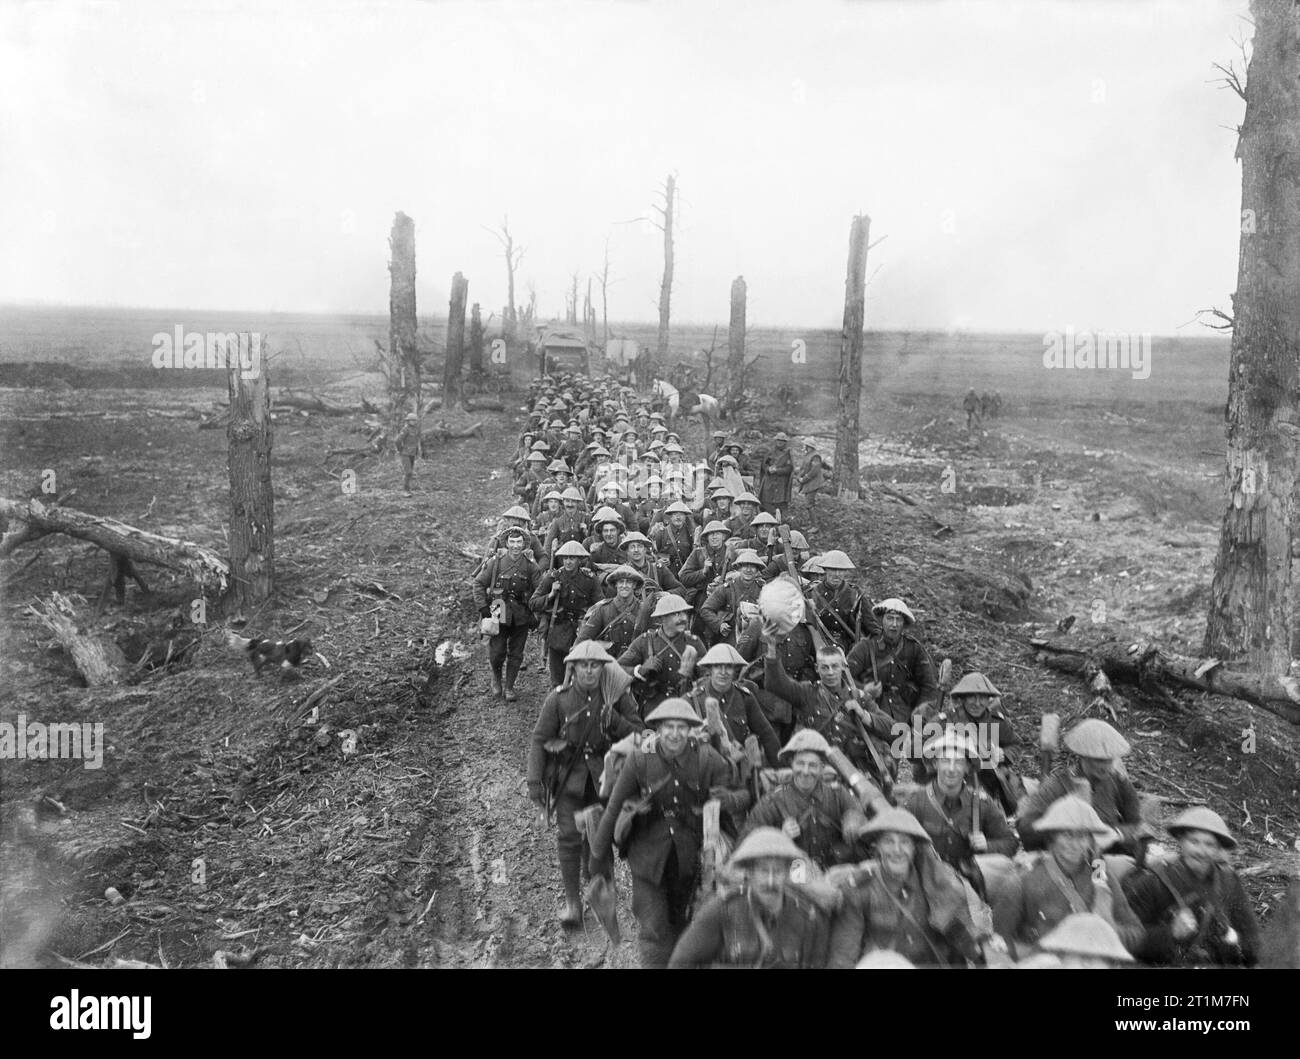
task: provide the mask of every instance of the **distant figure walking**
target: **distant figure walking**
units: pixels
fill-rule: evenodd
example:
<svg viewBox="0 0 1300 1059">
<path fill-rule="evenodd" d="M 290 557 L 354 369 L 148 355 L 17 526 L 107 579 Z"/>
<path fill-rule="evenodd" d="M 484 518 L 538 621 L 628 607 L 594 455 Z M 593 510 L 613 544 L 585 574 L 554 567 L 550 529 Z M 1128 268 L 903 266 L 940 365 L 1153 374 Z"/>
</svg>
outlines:
<svg viewBox="0 0 1300 1059">
<path fill-rule="evenodd" d="M 980 400 L 973 387 L 968 390 L 961 407 L 967 414 L 967 430 L 982 426 Z"/>
</svg>

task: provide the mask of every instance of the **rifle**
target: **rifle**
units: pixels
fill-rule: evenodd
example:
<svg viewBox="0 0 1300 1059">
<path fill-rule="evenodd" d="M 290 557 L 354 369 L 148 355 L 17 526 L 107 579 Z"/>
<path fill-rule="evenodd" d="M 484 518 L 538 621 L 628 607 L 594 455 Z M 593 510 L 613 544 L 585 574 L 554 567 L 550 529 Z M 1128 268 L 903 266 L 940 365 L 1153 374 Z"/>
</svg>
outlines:
<svg viewBox="0 0 1300 1059">
<path fill-rule="evenodd" d="M 574 753 L 567 767 L 553 790 L 543 782 L 543 790 L 545 825 L 549 827 L 553 817 L 555 797 L 562 792 L 581 755 L 580 750 L 592 732 L 592 725 L 604 721 L 607 706 L 603 703 L 601 709 L 594 711 L 580 740 L 575 745 L 558 738 L 547 741 L 544 746 L 548 753 L 560 753 L 565 748 L 572 746 Z"/>
<path fill-rule="evenodd" d="M 876 748 L 860 716 L 853 710 L 846 710 L 857 729 L 879 778 L 884 793 L 888 796 L 893 786 L 892 778 L 886 764 Z M 846 679 L 854 693 L 852 697 L 854 704 L 861 708 L 857 698 L 857 689 L 852 680 L 847 674 L 842 674 L 842 679 Z"/>
</svg>

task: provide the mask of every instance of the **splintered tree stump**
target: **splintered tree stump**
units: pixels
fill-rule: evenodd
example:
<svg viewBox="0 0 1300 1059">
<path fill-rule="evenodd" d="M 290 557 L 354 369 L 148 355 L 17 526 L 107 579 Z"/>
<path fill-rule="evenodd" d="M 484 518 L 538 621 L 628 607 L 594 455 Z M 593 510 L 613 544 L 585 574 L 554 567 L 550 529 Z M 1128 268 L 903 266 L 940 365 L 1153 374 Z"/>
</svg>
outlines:
<svg viewBox="0 0 1300 1059">
<path fill-rule="evenodd" d="M 119 683 L 124 676 L 127 666 L 125 657 L 116 645 L 83 628 L 78 620 L 76 607 L 70 598 L 56 592 L 46 601 L 38 601 L 28 609 L 52 633 L 70 656 L 89 687 L 96 687 Z"/>
</svg>

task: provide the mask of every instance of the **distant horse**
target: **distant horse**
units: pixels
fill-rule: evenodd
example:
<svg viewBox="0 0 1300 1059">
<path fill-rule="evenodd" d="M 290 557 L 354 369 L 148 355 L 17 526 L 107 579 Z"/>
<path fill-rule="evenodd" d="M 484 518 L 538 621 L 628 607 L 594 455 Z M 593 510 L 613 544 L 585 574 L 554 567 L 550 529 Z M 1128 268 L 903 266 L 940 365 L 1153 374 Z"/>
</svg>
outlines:
<svg viewBox="0 0 1300 1059">
<path fill-rule="evenodd" d="M 695 402 L 687 407 L 682 407 L 681 392 L 666 380 L 657 378 L 652 386 L 652 395 L 664 401 L 666 422 L 669 427 L 680 412 L 687 415 L 698 414 L 703 417 L 707 429 L 718 415 L 719 403 L 718 398 L 705 394 L 691 394 Z"/>
</svg>

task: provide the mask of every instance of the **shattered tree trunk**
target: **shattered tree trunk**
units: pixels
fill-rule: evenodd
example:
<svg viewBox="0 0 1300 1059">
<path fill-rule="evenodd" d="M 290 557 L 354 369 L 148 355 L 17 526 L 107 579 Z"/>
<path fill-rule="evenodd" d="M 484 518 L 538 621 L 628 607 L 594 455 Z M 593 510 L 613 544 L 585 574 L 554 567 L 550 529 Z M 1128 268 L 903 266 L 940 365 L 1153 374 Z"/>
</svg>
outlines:
<svg viewBox="0 0 1300 1059">
<path fill-rule="evenodd" d="M 222 604 L 225 613 L 239 615 L 268 599 L 274 589 L 274 498 L 271 474 L 273 431 L 270 413 L 269 377 L 264 366 L 253 379 L 245 379 L 238 365 L 232 365 L 227 372 L 231 418 L 227 427 L 231 514 L 229 538 L 231 580 Z"/>
<path fill-rule="evenodd" d="M 463 401 L 462 373 L 465 339 L 465 319 L 467 295 L 467 282 L 462 273 L 456 272 L 452 278 L 447 336 L 444 383 L 443 409 L 451 409 Z"/>
<path fill-rule="evenodd" d="M 390 412 L 398 420 L 407 412 L 418 410 L 420 391 L 420 361 L 418 353 L 417 330 L 415 247 L 413 219 L 399 211 L 395 217 L 390 237 L 390 303 L 389 384 Z"/>
<path fill-rule="evenodd" d="M 659 317 L 657 341 L 657 357 L 661 366 L 667 363 L 669 344 L 670 301 L 673 276 L 673 226 L 675 191 L 675 176 L 668 175 L 665 188 L 665 204 L 663 210 L 664 256 L 664 266 L 659 303 Z"/>
<path fill-rule="evenodd" d="M 1140 687 L 1158 681 L 1247 701 L 1293 724 L 1300 724 L 1300 682 L 1286 676 L 1279 678 L 1271 673 L 1234 671 L 1214 662 L 1175 654 L 1148 642 L 1110 641 L 1084 648 L 1062 646 L 1047 640 L 1030 639 L 1030 646 L 1040 653 L 1040 661 L 1048 667 L 1090 679 L 1099 668 L 1111 681 Z"/>
<path fill-rule="evenodd" d="M 747 285 L 743 276 L 737 276 L 731 285 L 730 304 L 730 317 L 728 337 L 728 389 L 726 401 L 729 411 L 740 407 L 743 389 L 747 301 Z"/>
<path fill-rule="evenodd" d="M 475 302 L 472 306 L 469 335 L 469 368 L 471 375 L 478 375 L 484 372 L 483 356 L 484 352 L 484 331 L 481 316 L 480 304 Z"/>
<path fill-rule="evenodd" d="M 864 342 L 865 310 L 865 274 L 870 221 L 869 216 L 861 215 L 853 219 L 850 238 L 839 371 L 837 436 L 834 463 L 834 484 L 838 496 L 856 498 L 861 495 L 858 454 L 861 389 L 861 364 Z"/>
<path fill-rule="evenodd" d="M 1296 517 L 1297 441 L 1300 436 L 1300 46 L 1290 4 L 1279 0 L 1252 0 L 1256 28 L 1246 84 L 1246 111 L 1238 147 L 1243 173 L 1238 283 L 1234 303 L 1227 424 L 1226 505 L 1212 586 L 1204 648 L 1206 656 L 1243 661 L 1271 679 L 1287 675 L 1291 660 L 1291 551 Z"/>
<path fill-rule="evenodd" d="M 71 658 L 90 688 L 119 683 L 128 668 L 127 660 L 117 645 L 110 640 L 83 629 L 72 601 L 56 591 L 48 601 L 39 601 L 30 608 L 31 613 L 52 633 Z"/>
<path fill-rule="evenodd" d="M 112 519 L 63 507 L 46 506 L 36 499 L 17 501 L 0 498 L 0 514 L 8 523 L 9 528 L 0 542 L 0 556 L 8 555 L 23 543 L 51 533 L 60 533 L 99 545 L 112 555 L 180 571 L 200 584 L 213 584 L 219 592 L 226 589 L 230 571 L 228 563 L 214 551 L 192 542 L 158 535 Z"/>
</svg>

